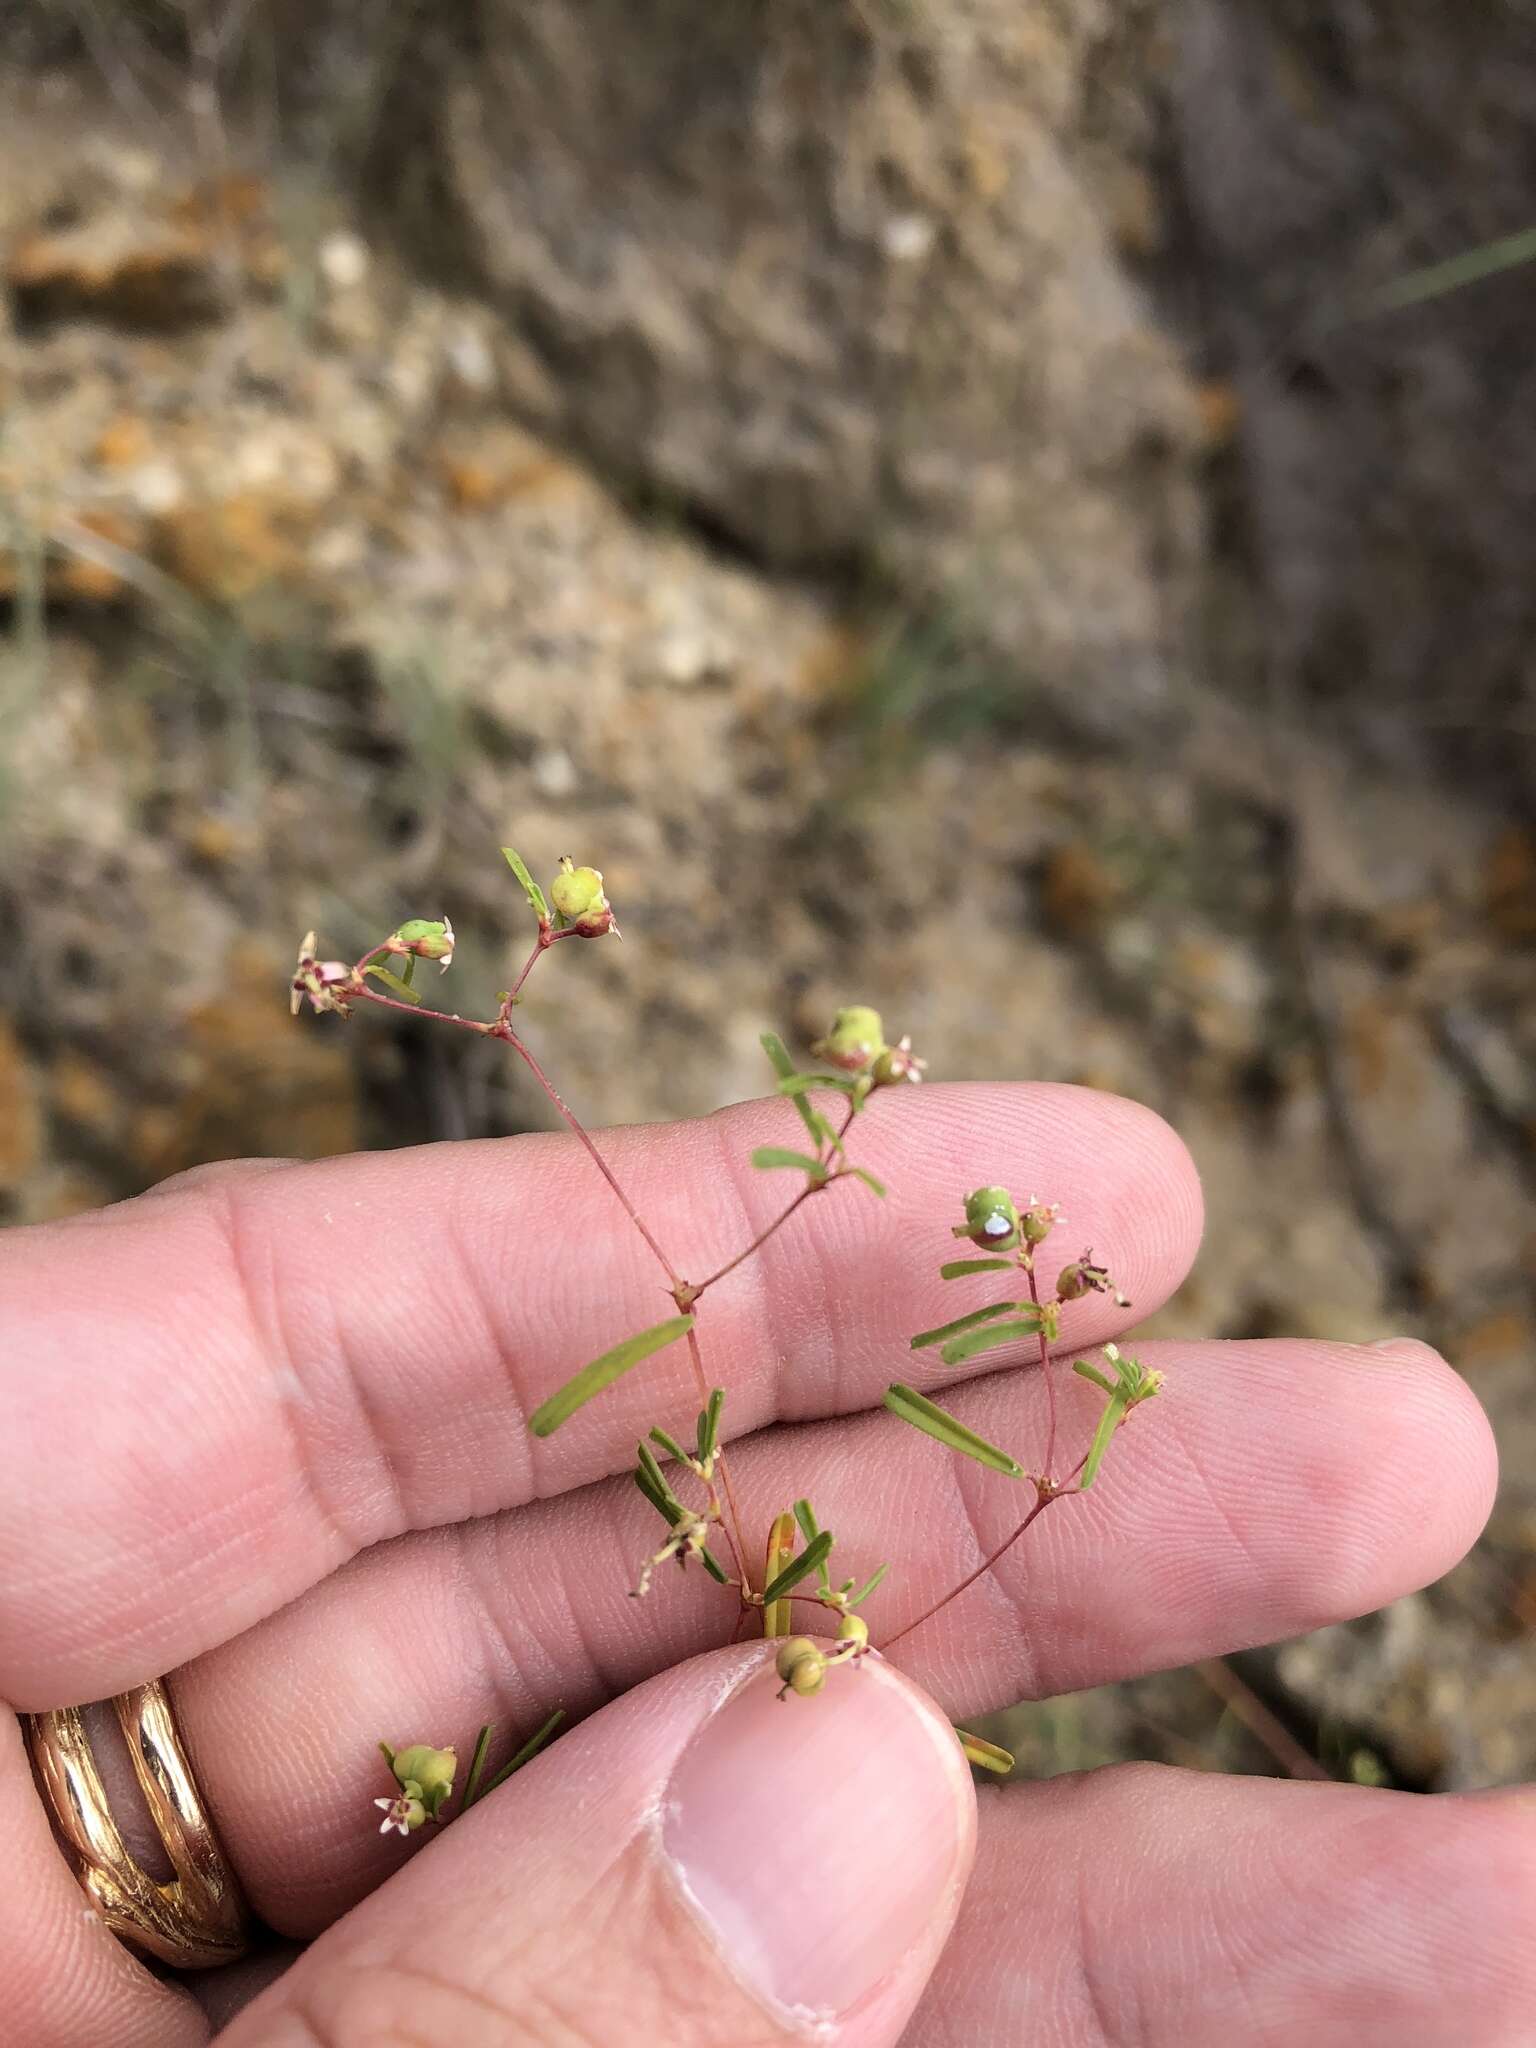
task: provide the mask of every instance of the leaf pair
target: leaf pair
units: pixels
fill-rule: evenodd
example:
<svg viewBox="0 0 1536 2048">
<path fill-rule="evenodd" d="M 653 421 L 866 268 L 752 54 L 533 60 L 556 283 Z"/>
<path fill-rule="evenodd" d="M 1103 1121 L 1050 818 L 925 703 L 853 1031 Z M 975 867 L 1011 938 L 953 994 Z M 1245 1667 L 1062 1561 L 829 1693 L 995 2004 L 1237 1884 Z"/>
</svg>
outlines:
<svg viewBox="0 0 1536 2048">
<path fill-rule="evenodd" d="M 989 1305 L 915 1336 L 909 1342 L 913 1350 L 941 1345 L 940 1356 L 944 1364 L 961 1364 L 972 1357 L 1039 1334 L 1043 1326 L 1042 1311 L 1030 1302 L 1007 1301 Z M 961 1262 L 969 1266 L 975 1263 L 984 1271 L 992 1262 Z"/>
</svg>

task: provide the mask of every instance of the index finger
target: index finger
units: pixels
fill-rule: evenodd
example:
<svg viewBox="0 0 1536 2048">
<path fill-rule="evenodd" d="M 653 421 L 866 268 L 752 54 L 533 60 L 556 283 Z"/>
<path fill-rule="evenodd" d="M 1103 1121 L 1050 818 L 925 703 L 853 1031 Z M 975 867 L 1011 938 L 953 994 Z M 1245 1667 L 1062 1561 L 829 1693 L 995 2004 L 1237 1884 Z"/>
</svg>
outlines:
<svg viewBox="0 0 1536 2048">
<path fill-rule="evenodd" d="M 0 1291 L 8 1337 L 8 1424 L 0 1502 L 0 1695 L 26 1709 L 105 1695 L 170 1668 L 253 1624 L 366 1546 L 404 1532 L 491 1513 L 620 1470 L 650 1423 L 684 1424 L 698 1402 L 684 1346 L 651 1358 L 544 1443 L 529 1436 L 523 1418 L 588 1359 L 673 1310 L 663 1274 L 573 1139 L 541 1136 L 369 1155 L 211 1180 L 0 1240 Z M 1041 1249 L 1044 1280 L 1091 1240 L 1142 1311 L 1158 1305 L 1182 1278 L 1199 1238 L 1199 1185 L 1184 1146 L 1151 1111 L 1093 1090 L 1028 1085 L 935 1087 L 870 1110 L 855 1155 L 891 1186 L 883 1203 L 855 1184 L 827 1190 L 701 1304 L 699 1328 L 709 1377 L 728 1386 L 727 1432 L 853 1411 L 876 1402 L 892 1377 L 915 1379 L 909 1334 L 973 1301 L 947 1302 L 936 1269 L 965 1189 L 998 1180 L 1061 1202 L 1071 1221 Z M 784 1139 L 784 1103 L 745 1104 L 702 1122 L 604 1133 L 603 1152 L 682 1272 L 713 1272 L 779 1211 L 786 1191 L 746 1164 L 753 1144 Z M 1073 1343 L 1102 1340 L 1125 1320 L 1106 1297 L 1074 1304 Z"/>
</svg>

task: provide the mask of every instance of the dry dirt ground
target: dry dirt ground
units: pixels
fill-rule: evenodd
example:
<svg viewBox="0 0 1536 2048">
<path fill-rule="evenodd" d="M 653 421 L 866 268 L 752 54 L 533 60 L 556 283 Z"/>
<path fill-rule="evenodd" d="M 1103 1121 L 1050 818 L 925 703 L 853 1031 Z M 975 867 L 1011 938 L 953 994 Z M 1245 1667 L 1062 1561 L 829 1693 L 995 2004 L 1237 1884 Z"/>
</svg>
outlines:
<svg viewBox="0 0 1536 2048">
<path fill-rule="evenodd" d="M 68 107 L 1 144 L 0 897 L 11 961 L 0 1024 L 0 1220 L 20 1224 L 107 1202 L 199 1160 L 261 1150 L 295 1154 L 540 1126 L 545 1107 L 487 1046 L 443 1047 L 414 1030 L 289 1022 L 284 986 L 297 936 L 311 925 L 340 953 L 409 915 L 452 914 L 466 1010 L 502 983 L 520 907 L 494 849 L 510 836 L 543 868 L 568 850 L 605 868 L 627 943 L 591 949 L 532 1030 L 558 1036 L 567 1089 L 593 1123 L 697 1112 L 761 1090 L 760 1028 L 804 1035 L 854 995 L 913 1032 L 941 1077 L 1064 1078 L 1140 1097 L 1178 1125 L 1205 1176 L 1211 1226 L 1198 1269 L 1152 1326 L 1162 1333 L 1428 1334 L 1443 1344 L 1496 1417 L 1507 1477 L 1489 1534 L 1448 1581 L 1376 1618 L 1242 1661 L 1241 1673 L 1331 1770 L 1441 1788 L 1536 1776 L 1536 1339 L 1535 842 L 1468 791 L 1374 774 L 1328 734 L 1207 711 L 1176 753 L 1074 738 L 1055 706 L 975 651 L 941 609 L 908 614 L 849 590 L 767 576 L 653 505 L 640 509 L 513 420 L 498 323 L 398 271 L 324 190 L 236 176 L 198 183 L 103 116 L 86 143 Z M 1007 1722 L 1026 1769 L 1059 1769 L 1133 1753 L 1236 1769 L 1277 1767 L 1205 1679 L 1189 1673 L 1024 1710 Z"/>
</svg>

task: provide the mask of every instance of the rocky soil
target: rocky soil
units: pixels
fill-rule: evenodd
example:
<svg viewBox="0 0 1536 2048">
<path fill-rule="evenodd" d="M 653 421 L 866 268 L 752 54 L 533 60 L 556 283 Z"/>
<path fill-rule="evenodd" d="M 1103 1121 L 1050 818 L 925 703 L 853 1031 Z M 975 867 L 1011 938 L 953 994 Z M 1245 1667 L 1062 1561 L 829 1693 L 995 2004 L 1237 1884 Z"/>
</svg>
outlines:
<svg viewBox="0 0 1536 2048">
<path fill-rule="evenodd" d="M 567 850 L 604 867 L 627 943 L 590 949 L 548 1020 L 572 1094 L 593 1122 L 696 1112 L 760 1090 L 762 1025 L 805 1035 L 853 993 L 913 1032 L 942 1076 L 1070 1079 L 1148 1100 L 1181 1128 L 1205 1176 L 1211 1221 L 1204 1256 L 1157 1331 L 1365 1337 L 1419 1330 L 1445 1345 L 1497 1419 L 1507 1478 L 1488 1537 L 1447 1582 L 1375 1619 L 1245 1661 L 1242 1674 L 1333 1769 L 1440 1787 L 1536 1775 L 1536 1208 L 1536 838 L 1479 783 L 1362 750 L 1326 713 L 1195 680 L 1182 650 L 1214 615 L 1254 608 L 1205 526 L 1229 501 L 1236 397 L 1181 357 L 1114 253 L 1139 230 L 1135 154 L 1045 95 L 1029 173 L 1069 192 L 1044 244 L 967 243 L 943 224 L 996 206 L 1017 176 L 964 48 L 931 88 L 973 108 L 975 147 L 917 172 L 932 131 L 914 115 L 900 174 L 815 171 L 864 291 L 850 315 L 846 275 L 779 298 L 784 330 L 735 333 L 717 303 L 722 252 L 697 228 L 698 270 L 650 275 L 643 347 L 577 264 L 561 330 L 518 321 L 591 201 L 555 128 L 536 174 L 563 194 L 535 231 L 493 232 L 505 165 L 474 188 L 497 273 L 475 290 L 435 279 L 334 181 L 232 146 L 216 171 L 104 98 L 90 69 L 33 75 L 0 126 L 4 328 L 0 367 L 0 900 L 12 961 L 0 1015 L 0 1221 L 31 1222 L 109 1201 L 197 1161 L 256 1151 L 304 1154 L 541 1125 L 545 1109 L 488 1046 L 446 1047 L 417 1031 L 289 1024 L 284 981 L 306 925 L 342 952 L 409 915 L 452 914 L 466 1010 L 503 983 L 519 907 L 494 848 L 509 835 L 542 867 Z M 1009 1725 L 1032 1769 L 1145 1753 L 1218 1766 L 1274 1767 L 1205 1679 L 1185 1674 L 1032 1710 Z M 1024 420 L 1049 419 L 1032 469 L 980 448 L 1015 356 L 998 336 L 1021 266 L 1047 260 L 1104 314 L 1079 384 L 1032 393 Z M 969 278 L 975 380 L 928 400 L 912 385 L 911 306 L 943 286 L 930 261 Z M 818 398 L 858 337 L 871 335 L 870 404 L 742 421 L 720 364 L 773 391 L 792 360 Z M 740 260 L 805 271 L 766 214 L 736 244 Z M 897 120 L 880 95 L 918 90 L 900 69 L 859 71 L 873 135 Z M 698 182 L 686 133 L 655 157 L 657 185 Z M 455 162 L 491 144 L 464 104 Z"/>
</svg>

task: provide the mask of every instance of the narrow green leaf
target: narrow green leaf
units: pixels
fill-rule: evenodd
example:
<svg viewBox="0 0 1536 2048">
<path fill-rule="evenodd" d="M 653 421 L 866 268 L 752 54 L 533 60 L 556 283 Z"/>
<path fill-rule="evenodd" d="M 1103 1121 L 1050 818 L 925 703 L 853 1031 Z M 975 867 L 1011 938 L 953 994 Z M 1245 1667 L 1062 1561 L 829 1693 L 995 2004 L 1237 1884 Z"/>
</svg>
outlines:
<svg viewBox="0 0 1536 2048">
<path fill-rule="evenodd" d="M 1536 260 L 1536 228 L 1525 228 L 1505 237 L 1464 250 L 1443 261 L 1406 273 L 1375 292 L 1367 303 L 1371 310 L 1397 310 L 1455 291 L 1507 269 Z"/>
<path fill-rule="evenodd" d="M 722 1586 L 731 1583 L 727 1573 L 706 1546 L 700 1555 L 700 1561 L 708 1575 Z"/>
<path fill-rule="evenodd" d="M 851 1593 L 845 1604 L 849 1612 L 862 1604 L 878 1586 L 889 1570 L 889 1563 L 882 1563 L 865 1583 L 863 1587 L 855 1593 Z"/>
<path fill-rule="evenodd" d="M 544 1724 L 514 1755 L 486 1786 L 480 1797 L 489 1796 L 537 1754 L 548 1742 L 565 1717 L 564 1709 L 557 1709 Z"/>
<path fill-rule="evenodd" d="M 364 969 L 364 974 L 375 978 L 389 988 L 398 996 L 414 1004 L 420 1004 L 420 995 L 394 972 L 380 964 L 372 964 Z"/>
<path fill-rule="evenodd" d="M 1015 1759 L 1012 1753 L 978 1735 L 957 1726 L 955 1732 L 966 1757 L 973 1765 L 1000 1775 L 1005 1775 L 1013 1770 Z"/>
<path fill-rule="evenodd" d="M 660 1427 L 653 1427 L 649 1433 L 650 1439 L 671 1458 L 686 1465 L 688 1458 L 688 1454 L 677 1440 Z"/>
<path fill-rule="evenodd" d="M 718 1387 L 711 1391 L 706 1407 L 699 1415 L 697 1425 L 697 1454 L 700 1464 L 706 1464 L 713 1457 L 718 1447 L 720 1419 L 726 1390 Z"/>
<path fill-rule="evenodd" d="M 827 1170 L 821 1161 L 795 1151 L 778 1147 L 757 1147 L 751 1153 L 751 1163 L 758 1169 L 794 1168 L 803 1171 L 816 1180 L 825 1181 Z"/>
<path fill-rule="evenodd" d="M 975 1433 L 915 1390 L 898 1383 L 889 1387 L 884 1397 L 884 1405 L 900 1418 L 952 1449 L 1010 1477 L 1023 1478 L 1022 1468 L 1011 1456 Z"/>
<path fill-rule="evenodd" d="M 823 1564 L 833 1545 L 833 1535 L 827 1531 L 821 1531 L 818 1536 L 791 1560 L 764 1589 L 764 1606 L 780 1599 L 813 1571 L 817 1570 Z"/>
<path fill-rule="evenodd" d="M 509 847 L 501 847 L 503 855 L 524 890 L 530 904 L 541 926 L 551 922 L 548 905 L 541 889 L 516 851 Z"/>
<path fill-rule="evenodd" d="M 1107 1394 L 1113 1396 L 1117 1390 L 1113 1382 L 1095 1367 L 1082 1359 L 1073 1362 L 1073 1371 L 1098 1386 Z"/>
<path fill-rule="evenodd" d="M 940 1267 L 940 1277 L 948 1280 L 980 1273 L 1016 1269 L 1015 1261 L 1001 1258 L 983 1258 L 979 1259 L 965 1259 L 946 1263 Z"/>
<path fill-rule="evenodd" d="M 778 1034 L 765 1032 L 760 1035 L 760 1042 L 776 1073 L 781 1080 L 793 1079 L 797 1073 L 794 1063 Z"/>
<path fill-rule="evenodd" d="M 821 1533 L 813 1508 L 808 1500 L 802 1499 L 795 1503 L 794 1510 L 795 1517 L 808 1546 L 816 1541 Z M 824 1557 L 818 1569 L 819 1582 L 823 1591 L 830 1589 L 830 1576 Z"/>
<path fill-rule="evenodd" d="M 884 1199 L 887 1194 L 887 1188 L 878 1178 L 864 1168 L 853 1166 L 845 1169 L 869 1186 L 877 1197 Z"/>
<path fill-rule="evenodd" d="M 644 1497 L 660 1513 L 670 1526 L 674 1525 L 684 1511 L 681 1504 L 663 1485 L 660 1489 L 642 1467 L 638 1467 L 631 1476 Z"/>
<path fill-rule="evenodd" d="M 675 1497 L 652 1451 L 643 1441 L 637 1444 L 637 1460 L 639 1469 L 644 1475 L 650 1489 L 665 1497 Z"/>
<path fill-rule="evenodd" d="M 408 989 L 413 986 L 417 956 L 408 954 L 403 957 L 403 967 L 401 973 L 401 979 Z"/>
<path fill-rule="evenodd" d="M 929 1347 L 1004 1316 L 1017 1315 L 1022 1304 L 1012 1301 L 989 1305 L 915 1336 L 910 1341 L 910 1348 L 916 1349 Z"/>
<path fill-rule="evenodd" d="M 535 1411 L 528 1426 L 536 1436 L 547 1437 L 584 1404 L 638 1363 L 678 1339 L 694 1326 L 695 1316 L 685 1313 L 631 1336 L 585 1366 Z"/>
<path fill-rule="evenodd" d="M 794 1072 L 779 1082 L 778 1092 L 787 1095 L 803 1095 L 814 1089 L 822 1088 L 833 1089 L 851 1096 L 857 1086 L 857 1078 L 849 1076 L 838 1076 Z"/>
<path fill-rule="evenodd" d="M 984 1352 L 1038 1335 L 1041 1327 L 1039 1318 L 1031 1311 L 1020 1321 L 994 1324 L 989 1328 L 977 1330 L 953 1340 L 942 1347 L 940 1356 L 945 1364 L 958 1364 Z"/>
<path fill-rule="evenodd" d="M 1098 1425 L 1079 1484 L 1080 1490 L 1088 1490 L 1094 1481 L 1110 1441 L 1124 1414 L 1127 1403 L 1123 1391 L 1116 1391 L 1107 1405 Z"/>
<path fill-rule="evenodd" d="M 493 1731 L 493 1724 L 485 1724 L 479 1730 L 460 1808 L 461 1814 L 473 1805 L 477 1797 Z"/>
<path fill-rule="evenodd" d="M 781 1039 L 774 1032 L 761 1033 L 760 1042 L 780 1082 L 797 1078 L 795 1065 Z M 831 1128 L 824 1117 L 809 1104 L 802 1091 L 792 1095 L 796 1109 L 808 1133 L 818 1145 L 825 1143 L 832 1135 Z"/>
</svg>

